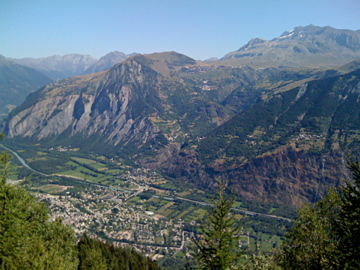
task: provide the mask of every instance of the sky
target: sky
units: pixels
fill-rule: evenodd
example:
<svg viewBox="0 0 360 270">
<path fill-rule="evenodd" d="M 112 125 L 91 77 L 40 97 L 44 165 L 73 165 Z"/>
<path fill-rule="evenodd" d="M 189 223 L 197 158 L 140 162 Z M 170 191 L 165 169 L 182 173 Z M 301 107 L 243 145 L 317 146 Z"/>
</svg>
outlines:
<svg viewBox="0 0 360 270">
<path fill-rule="evenodd" d="M 203 60 L 213 57 L 220 58 L 244 45 L 252 38 L 258 37 L 270 40 L 295 27 L 313 24 L 317 26 L 331 26 L 338 29 L 360 30 L 360 0 L 219 0 L 60 0 L 0 0 L 0 54 L 6 57 L 16 58 L 31 57 L 35 58 L 75 53 L 86 54 L 99 58 L 112 51 L 119 51 L 129 54 L 135 52 L 144 54 L 153 52 L 174 51 L 184 54 L 197 60 Z"/>
</svg>

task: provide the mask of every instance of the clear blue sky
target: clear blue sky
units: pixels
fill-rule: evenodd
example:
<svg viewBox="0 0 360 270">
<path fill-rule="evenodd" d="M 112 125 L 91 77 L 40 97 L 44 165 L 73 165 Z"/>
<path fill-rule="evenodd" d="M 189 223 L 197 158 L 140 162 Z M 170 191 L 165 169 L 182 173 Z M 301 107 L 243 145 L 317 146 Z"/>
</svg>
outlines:
<svg viewBox="0 0 360 270">
<path fill-rule="evenodd" d="M 58 0 L 0 0 L 0 54 L 12 58 L 33 57 L 42 57 L 72 53 L 89 54 L 98 58 L 112 51 L 147 53 L 167 51 L 176 51 L 197 59 L 203 60 L 212 57 L 221 57 L 245 44 L 252 38 L 258 37 L 268 39 L 272 39 L 297 26 L 305 26 L 311 24 L 319 26 L 331 26 L 335 28 L 356 30 L 360 30 L 360 0 L 203 0 Z"/>
</svg>

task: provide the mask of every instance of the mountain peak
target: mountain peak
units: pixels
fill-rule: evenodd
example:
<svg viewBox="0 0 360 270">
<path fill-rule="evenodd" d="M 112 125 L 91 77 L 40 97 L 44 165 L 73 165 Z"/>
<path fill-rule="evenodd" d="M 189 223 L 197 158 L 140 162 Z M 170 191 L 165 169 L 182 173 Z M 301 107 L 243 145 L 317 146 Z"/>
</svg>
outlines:
<svg viewBox="0 0 360 270">
<path fill-rule="evenodd" d="M 151 69 L 155 71 L 165 77 L 170 77 L 170 73 L 178 67 L 182 67 L 188 65 L 195 65 L 197 61 L 185 55 L 172 51 L 169 52 L 165 52 L 148 54 L 139 54 L 129 57 L 124 64 L 130 61 L 135 61 L 140 64 L 146 66 Z"/>
<path fill-rule="evenodd" d="M 98 72 L 106 70 L 117 64 L 121 62 L 132 55 L 134 54 L 132 54 L 126 55 L 125 53 L 117 51 L 113 51 L 100 58 L 99 60 L 86 70 L 85 70 L 84 74 L 89 74 Z"/>
<path fill-rule="evenodd" d="M 272 67 L 277 66 L 294 67 L 301 66 L 312 67 L 341 65 L 351 61 L 360 57 L 360 31 L 344 30 L 336 29 L 329 26 L 322 27 L 311 24 L 307 26 L 298 26 L 291 30 L 285 32 L 280 36 L 269 41 L 264 39 L 258 38 L 251 39 L 247 44 L 243 46 L 238 50 L 227 54 L 221 60 L 235 59 L 232 61 L 241 65 L 253 65 L 261 67 Z"/>
<path fill-rule="evenodd" d="M 167 62 L 168 64 L 175 65 L 194 64 L 197 62 L 193 59 L 183 54 L 178 53 L 174 51 L 167 51 L 169 52 L 154 53 L 150 54 L 146 54 L 143 56 L 151 59 L 157 61 Z"/>
<path fill-rule="evenodd" d="M 266 44 L 268 41 L 266 39 L 258 38 L 254 38 L 252 39 L 245 45 L 241 47 L 238 51 L 245 50 L 247 50 L 251 48 L 257 47 L 259 45 L 261 46 Z"/>
</svg>

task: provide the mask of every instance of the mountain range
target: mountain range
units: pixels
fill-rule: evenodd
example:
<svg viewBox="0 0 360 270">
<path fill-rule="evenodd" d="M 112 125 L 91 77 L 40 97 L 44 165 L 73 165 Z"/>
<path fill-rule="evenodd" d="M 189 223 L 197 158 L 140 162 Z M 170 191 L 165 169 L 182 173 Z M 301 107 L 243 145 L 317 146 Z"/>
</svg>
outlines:
<svg viewBox="0 0 360 270">
<path fill-rule="evenodd" d="M 57 55 L 41 58 L 24 58 L 18 59 L 12 58 L 8 59 L 20 65 L 26 66 L 35 69 L 56 81 L 63 78 L 75 76 L 83 74 L 88 74 L 97 72 L 105 70 L 120 62 L 130 56 L 135 54 L 127 55 L 121 52 L 115 51 L 107 54 L 99 59 L 99 60 L 89 55 L 73 54 L 69 54 L 62 56 Z"/>
<path fill-rule="evenodd" d="M 179 181 L 191 182 L 206 189 L 214 187 L 214 177 L 226 177 L 237 194 L 245 199 L 297 205 L 318 200 L 329 187 L 340 184 L 340 180 L 344 175 L 344 152 L 358 148 L 359 124 L 360 61 L 356 60 L 360 55 L 359 31 L 339 30 L 328 27 L 311 26 L 298 27 L 271 41 L 253 40 L 236 52 L 229 54 L 217 61 L 201 62 L 175 52 L 128 56 L 107 70 L 59 80 L 45 86 L 28 96 L 24 103 L 12 111 L 2 125 L 5 133 L 10 141 L 32 143 L 40 147 L 61 146 L 78 147 L 81 151 L 126 157 L 132 166 L 142 166 L 160 171 Z M 125 57 L 120 52 L 101 59 L 96 63 L 90 58 L 82 58 L 82 73 L 101 70 L 114 63 L 110 59 Z M 240 56 L 249 50 L 250 55 Z M 262 58 L 264 64 L 259 69 Z"/>
<path fill-rule="evenodd" d="M 267 40 L 260 38 L 254 38 L 236 51 L 226 54 L 220 61 L 234 64 L 251 65 L 258 67 L 282 66 L 283 67 L 326 67 L 344 64 L 360 57 L 360 31 L 344 30 L 335 29 L 331 27 L 322 27 L 310 25 L 305 27 L 296 27 L 292 30 L 284 32 L 281 36 L 271 40 Z"/>
<path fill-rule="evenodd" d="M 328 67 L 344 64 L 360 57 L 360 31 L 336 29 L 329 26 L 323 27 L 308 25 L 307 27 L 299 26 L 289 31 L 284 32 L 281 36 L 271 40 L 267 40 L 260 38 L 254 38 L 236 51 L 228 53 L 220 59 L 214 58 L 209 58 L 204 62 L 211 62 L 223 65 L 250 66 L 257 68 L 272 67 Z M 43 73 L 54 80 L 84 74 L 89 74 L 105 70 L 120 62 L 136 53 L 126 54 L 117 50 L 97 59 L 89 55 L 73 54 L 69 54 L 62 56 L 57 55 L 41 58 L 24 58 L 20 59 L 10 58 L 8 59 L 18 64 L 33 68 Z"/>
</svg>

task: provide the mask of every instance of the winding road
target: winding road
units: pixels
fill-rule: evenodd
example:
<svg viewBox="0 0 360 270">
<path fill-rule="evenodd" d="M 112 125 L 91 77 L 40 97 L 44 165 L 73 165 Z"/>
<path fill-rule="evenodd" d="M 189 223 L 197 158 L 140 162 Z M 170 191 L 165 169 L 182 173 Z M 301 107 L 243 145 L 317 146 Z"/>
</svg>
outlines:
<svg viewBox="0 0 360 270">
<path fill-rule="evenodd" d="M 234 208 L 231 209 L 234 211 L 239 212 L 244 214 L 253 216 L 255 215 L 267 217 L 277 219 L 284 220 L 289 222 L 293 221 L 291 219 L 279 216 L 267 214 L 256 212 Z M 9 151 L 20 161 L 23 166 L 30 170 L 43 176 L 55 176 L 53 175 L 49 175 L 36 170 L 32 168 L 13 150 L 1 144 L 0 143 L 0 147 Z M 67 176 L 63 175 L 59 175 L 57 176 L 68 177 L 74 178 L 77 181 L 84 182 L 88 184 L 94 185 L 105 188 L 110 188 L 123 191 L 130 192 L 127 190 L 125 190 L 113 187 L 101 185 L 84 180 L 82 180 L 77 177 Z M 184 198 L 183 197 L 175 196 L 175 198 L 181 200 L 190 202 L 196 204 L 207 206 L 212 206 L 212 204 L 193 200 Z M 144 187 L 143 187 L 138 184 L 137 184 L 139 187 L 139 191 L 134 193 L 132 195 L 141 193 L 144 189 Z"/>
</svg>

